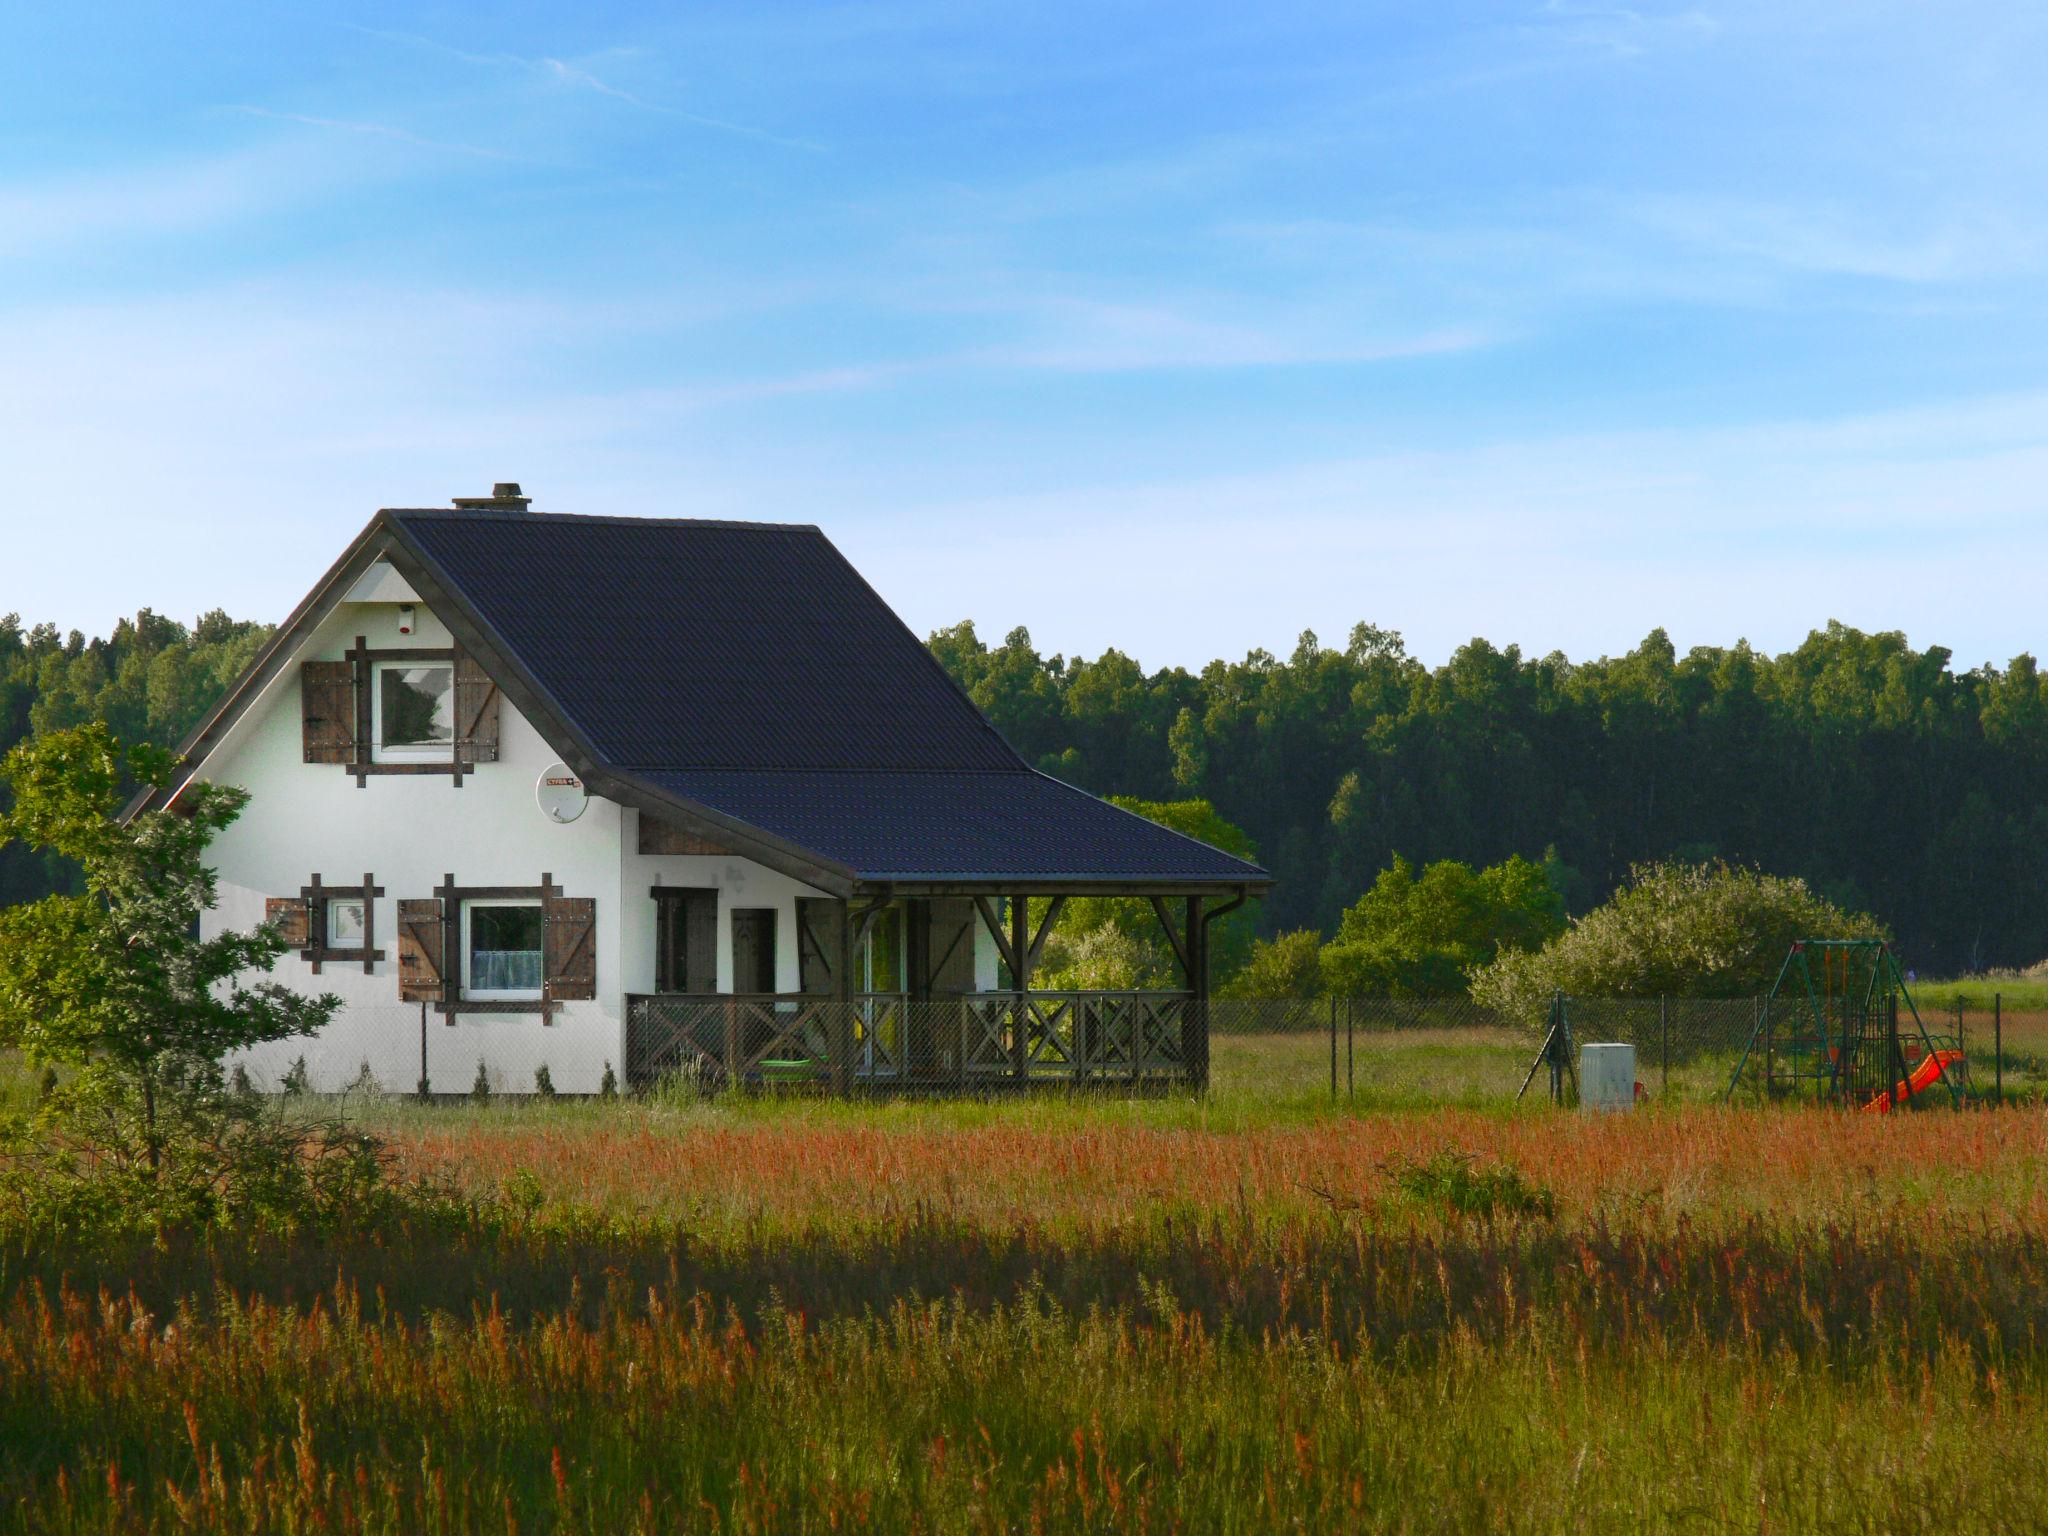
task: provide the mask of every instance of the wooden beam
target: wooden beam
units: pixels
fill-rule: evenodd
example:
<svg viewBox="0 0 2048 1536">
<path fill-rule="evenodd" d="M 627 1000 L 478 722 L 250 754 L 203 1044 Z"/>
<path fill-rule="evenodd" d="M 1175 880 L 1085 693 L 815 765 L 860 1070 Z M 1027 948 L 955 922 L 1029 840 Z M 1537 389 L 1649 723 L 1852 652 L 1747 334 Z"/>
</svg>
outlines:
<svg viewBox="0 0 2048 1536">
<path fill-rule="evenodd" d="M 976 895 L 973 900 L 984 924 L 997 946 L 999 959 L 1009 967 L 1014 978 L 1018 971 L 1017 957 L 1004 930 L 1003 924 L 990 898 L 984 895 Z"/>
<path fill-rule="evenodd" d="M 1021 1082 L 1028 1077 L 1028 1031 L 1030 1026 L 1028 898 L 1014 894 L 1010 899 L 1010 951 L 1013 956 L 1021 957 L 1023 963 L 1013 968 L 1013 984 L 1016 995 L 1012 1005 L 1012 1074 Z"/>
<path fill-rule="evenodd" d="M 830 1074 L 834 1093 L 844 1096 L 850 1087 L 853 1043 L 851 992 L 853 917 L 850 901 L 839 902 L 838 938 L 836 959 L 833 968 L 833 1005 L 828 1034 L 831 1045 Z"/>
<path fill-rule="evenodd" d="M 1035 936 L 1031 941 L 1026 955 L 1025 970 L 1030 971 L 1035 970 L 1044 945 L 1068 898 L 1062 894 L 1052 898 Z"/>
<path fill-rule="evenodd" d="M 1176 928 L 1174 921 L 1166 905 L 1166 898 L 1154 894 L 1149 899 L 1149 903 L 1182 971 L 1191 991 L 1195 988 L 1194 971 L 1190 948 Z"/>
</svg>

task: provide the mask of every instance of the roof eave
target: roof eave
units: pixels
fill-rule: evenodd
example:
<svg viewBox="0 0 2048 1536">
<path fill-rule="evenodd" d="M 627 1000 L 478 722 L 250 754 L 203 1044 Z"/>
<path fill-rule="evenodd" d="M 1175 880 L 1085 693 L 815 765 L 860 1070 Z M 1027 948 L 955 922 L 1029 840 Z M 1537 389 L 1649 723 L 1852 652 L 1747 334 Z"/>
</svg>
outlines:
<svg viewBox="0 0 2048 1536">
<path fill-rule="evenodd" d="M 384 554 L 391 540 L 392 523 L 387 513 L 377 513 L 282 624 L 209 713 L 187 735 L 175 750 L 182 771 L 172 787 L 152 787 L 139 792 L 122 810 L 118 820 L 125 823 L 143 811 L 169 805 L 251 703 L 289 662 L 306 636 L 336 608 L 357 579 Z"/>
<path fill-rule="evenodd" d="M 1011 896 L 1174 897 L 1237 894 L 1261 898 L 1269 894 L 1274 882 L 1270 876 L 1201 879 L 1119 876 L 1065 876 L 1049 875 L 1007 876 L 983 873 L 938 874 L 923 873 L 908 875 L 873 874 L 861 876 L 857 895 L 889 894 L 910 897 L 963 896 Z"/>
</svg>

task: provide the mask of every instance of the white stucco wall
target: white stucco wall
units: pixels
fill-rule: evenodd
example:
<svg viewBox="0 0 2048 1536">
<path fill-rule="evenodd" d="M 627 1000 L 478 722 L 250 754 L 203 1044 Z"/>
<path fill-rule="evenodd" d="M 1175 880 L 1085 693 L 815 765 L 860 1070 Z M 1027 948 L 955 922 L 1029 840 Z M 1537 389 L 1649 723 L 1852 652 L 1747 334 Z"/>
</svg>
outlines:
<svg viewBox="0 0 2048 1536">
<path fill-rule="evenodd" d="M 241 1059 L 259 1086 L 273 1087 L 301 1054 L 317 1089 L 340 1088 L 356 1078 L 365 1062 L 384 1089 L 409 1091 L 420 1077 L 420 1008 L 397 998 L 397 901 L 429 897 L 450 872 L 461 885 L 534 885 L 548 872 L 566 895 L 596 898 L 597 1000 L 562 1004 L 546 1027 L 537 1014 L 427 1014 L 426 1051 L 430 1087 L 437 1092 L 467 1091 L 482 1059 L 498 1091 L 529 1092 L 543 1062 L 561 1092 L 595 1091 L 608 1060 L 624 1079 L 618 881 L 622 808 L 597 798 L 576 822 L 562 827 L 541 816 L 534 799 L 535 780 L 557 755 L 515 709 L 502 706 L 500 759 L 467 772 L 459 789 L 444 775 L 371 775 L 362 788 L 342 766 L 303 763 L 297 660 L 338 658 L 359 633 L 374 647 L 448 646 L 450 635 L 423 606 L 413 636 L 398 635 L 396 605 L 344 603 L 205 765 L 207 777 L 248 787 L 252 802 L 214 846 L 221 902 L 205 926 L 245 928 L 263 921 L 265 897 L 296 895 L 316 871 L 328 885 L 356 884 L 369 871 L 386 893 L 376 902 L 375 937 L 384 957 L 367 976 L 359 964 L 327 964 L 318 976 L 293 953 L 279 962 L 274 978 L 301 990 L 333 992 L 345 1008 L 319 1037 L 258 1048 Z"/>
</svg>

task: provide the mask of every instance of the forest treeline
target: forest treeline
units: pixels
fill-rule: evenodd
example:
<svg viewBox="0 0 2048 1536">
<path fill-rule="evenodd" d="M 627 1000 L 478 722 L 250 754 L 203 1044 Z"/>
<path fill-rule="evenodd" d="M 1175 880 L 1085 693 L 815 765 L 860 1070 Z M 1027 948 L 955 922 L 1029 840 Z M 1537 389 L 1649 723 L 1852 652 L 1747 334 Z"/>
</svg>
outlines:
<svg viewBox="0 0 2048 1536">
<path fill-rule="evenodd" d="M 174 746 L 222 695 L 272 633 L 272 626 L 233 620 L 219 610 L 204 615 L 190 628 L 145 609 L 132 620 L 120 620 L 111 637 L 88 639 L 76 629 L 64 635 L 48 622 L 24 631 L 18 614 L 0 615 L 0 756 L 31 735 L 102 720 L 125 742 Z M 56 860 L 11 843 L 0 847 L 0 905 L 39 898 L 54 889 L 75 887 L 75 875 Z"/>
<path fill-rule="evenodd" d="M 1624 656 L 1579 662 L 1474 640 L 1434 668 L 1409 655 L 1398 633 L 1360 624 L 1340 649 L 1304 633 L 1292 654 L 1151 671 L 1113 648 L 1094 659 L 1041 655 L 1023 629 L 991 647 L 966 622 L 931 636 L 931 649 L 1020 752 L 1046 770 L 1096 792 L 1163 801 L 1203 798 L 1248 833 L 1279 885 L 1256 917 L 1266 934 L 1312 926 L 1326 935 L 1398 854 L 1418 866 L 1449 858 L 1484 867 L 1518 854 L 1558 872 L 1569 908 L 1583 912 L 1613 892 L 1637 862 L 1723 858 L 1802 878 L 1835 903 L 1881 917 L 1911 964 L 1943 972 L 2032 963 L 2048 955 L 2048 688 L 2031 657 L 1959 672 L 1947 650 L 1831 624 L 1781 656 L 1738 645 L 1677 652 L 1661 630 Z M 189 628 L 145 610 L 102 640 L 0 617 L 0 753 L 32 733 L 102 719 L 124 740 L 176 744 L 261 646 L 270 629 L 211 612 Z M 62 876 L 15 848 L 0 852 L 0 902 L 33 898 Z"/>
<path fill-rule="evenodd" d="M 1042 768 L 1094 791 L 1166 800 L 1200 796 L 1248 833 L 1279 884 L 1257 919 L 1262 933 L 1312 927 L 1326 935 L 1397 854 L 1418 865 L 1448 858 L 1483 867 L 1517 854 L 1562 870 L 1566 904 L 1577 914 L 1607 898 L 1637 863 L 1724 859 L 1803 879 L 1841 908 L 1874 912 L 1896 935 L 1907 962 L 1942 973 L 2035 962 L 2048 954 L 2048 689 L 2032 657 L 1958 672 L 1949 651 L 1832 623 L 1780 656 L 1739 644 L 1678 653 L 1661 629 L 1624 656 L 1579 662 L 1474 640 L 1434 668 L 1409 655 L 1399 634 L 1361 623 L 1339 649 L 1304 633 L 1292 654 L 1149 672 L 1116 649 L 1092 660 L 1040 655 L 1023 629 L 991 647 L 966 622 L 932 636 L 932 649 L 1014 745 Z"/>
</svg>

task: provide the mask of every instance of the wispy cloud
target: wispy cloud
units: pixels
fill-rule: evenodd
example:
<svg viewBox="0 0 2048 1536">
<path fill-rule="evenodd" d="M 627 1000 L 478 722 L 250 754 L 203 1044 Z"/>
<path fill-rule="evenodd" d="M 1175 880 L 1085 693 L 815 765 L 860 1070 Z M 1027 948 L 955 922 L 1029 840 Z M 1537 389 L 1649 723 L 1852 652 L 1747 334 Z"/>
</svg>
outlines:
<svg viewBox="0 0 2048 1536">
<path fill-rule="evenodd" d="M 369 36 L 430 51 L 475 66 L 514 71 L 556 86 L 593 93 L 640 110 L 717 132 L 747 138 L 793 150 L 821 153 L 828 147 L 813 140 L 777 133 L 760 127 L 699 113 L 650 99 L 599 75 L 588 60 L 569 60 L 552 56 L 530 56 L 501 52 L 473 52 L 422 35 L 343 22 L 343 26 Z M 634 54 L 639 50 L 612 50 L 599 57 L 619 57 Z"/>
<path fill-rule="evenodd" d="M 425 149 L 522 164 L 539 164 L 529 157 L 494 148 L 429 138 L 397 126 L 380 122 L 342 119 L 276 110 L 250 104 L 232 104 L 224 110 L 252 117 L 345 133 L 385 139 Z"/>
<path fill-rule="evenodd" d="M 147 162 L 119 168 L 0 184 L 0 255 L 53 256 L 83 242 L 199 231 L 244 218 L 287 202 L 311 198 L 324 178 L 305 156 L 285 146 L 265 145 L 219 153 Z"/>
<path fill-rule="evenodd" d="M 1892 206 L 1883 219 L 1838 205 L 1707 194 L 1656 194 L 1633 199 L 1627 213 L 1647 229 L 1684 243 L 1805 273 L 1878 279 L 1909 284 L 1941 284 L 1976 278 L 2009 276 L 2039 267 L 2044 248 L 2044 231 L 2015 222 L 2006 212 Z"/>
</svg>

